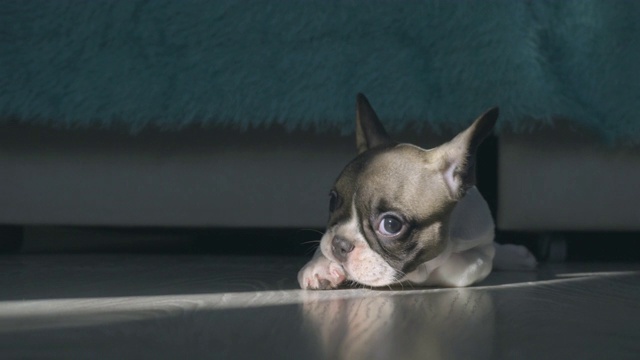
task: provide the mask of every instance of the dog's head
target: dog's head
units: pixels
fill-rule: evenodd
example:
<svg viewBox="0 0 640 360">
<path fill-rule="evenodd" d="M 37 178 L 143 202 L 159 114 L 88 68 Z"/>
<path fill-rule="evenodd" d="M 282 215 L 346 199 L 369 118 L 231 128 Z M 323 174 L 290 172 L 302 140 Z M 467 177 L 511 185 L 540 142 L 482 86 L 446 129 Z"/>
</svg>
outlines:
<svg viewBox="0 0 640 360">
<path fill-rule="evenodd" d="M 330 193 L 330 215 L 326 231 L 320 243 L 321 250 L 327 258 L 342 265 L 349 280 L 371 286 L 383 286 L 396 282 L 419 265 L 436 257 L 446 249 L 449 229 L 449 219 L 455 205 L 475 183 L 475 156 L 478 146 L 492 130 L 498 117 L 498 108 L 492 108 L 482 115 L 468 128 L 450 141 L 435 148 L 426 150 L 410 144 L 396 143 L 391 140 L 365 96 L 359 93 L 357 100 L 356 137 L 358 156 L 347 165 L 337 179 Z"/>
</svg>

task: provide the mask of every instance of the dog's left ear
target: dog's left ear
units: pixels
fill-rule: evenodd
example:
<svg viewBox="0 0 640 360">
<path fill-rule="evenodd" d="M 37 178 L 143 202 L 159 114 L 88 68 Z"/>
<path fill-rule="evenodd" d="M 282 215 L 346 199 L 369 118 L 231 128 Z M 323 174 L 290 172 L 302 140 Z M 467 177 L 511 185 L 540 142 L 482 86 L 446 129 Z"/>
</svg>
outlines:
<svg viewBox="0 0 640 360">
<path fill-rule="evenodd" d="M 375 112 L 367 99 L 363 94 L 359 93 L 356 100 L 356 142 L 358 151 L 358 155 L 371 148 L 391 142 L 391 140 L 378 118 Z"/>
<path fill-rule="evenodd" d="M 453 199 L 458 200 L 463 197 L 468 189 L 475 185 L 475 173 L 476 153 L 479 146 L 482 142 L 492 131 L 496 123 L 499 113 L 499 109 L 495 107 L 488 110 L 473 122 L 473 124 L 450 141 L 438 147 L 436 154 L 439 168 L 443 175 L 446 184 Z"/>
</svg>

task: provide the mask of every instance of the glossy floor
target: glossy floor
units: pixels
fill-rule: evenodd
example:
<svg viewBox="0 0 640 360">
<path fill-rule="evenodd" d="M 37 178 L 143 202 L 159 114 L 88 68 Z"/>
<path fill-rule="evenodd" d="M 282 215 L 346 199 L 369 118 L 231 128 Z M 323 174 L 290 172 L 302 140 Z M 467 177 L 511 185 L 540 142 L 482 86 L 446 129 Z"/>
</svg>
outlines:
<svg viewBox="0 0 640 360">
<path fill-rule="evenodd" d="M 205 358 L 218 359 L 610 359 L 640 358 L 640 264 L 571 264 L 543 266 L 536 272 L 497 272 L 479 286 L 462 289 L 348 289 L 332 291 L 298 291 L 295 274 L 306 259 L 291 257 L 156 256 L 128 255 L 17 255 L 0 257 L 0 358 L 121 359 Z"/>
</svg>

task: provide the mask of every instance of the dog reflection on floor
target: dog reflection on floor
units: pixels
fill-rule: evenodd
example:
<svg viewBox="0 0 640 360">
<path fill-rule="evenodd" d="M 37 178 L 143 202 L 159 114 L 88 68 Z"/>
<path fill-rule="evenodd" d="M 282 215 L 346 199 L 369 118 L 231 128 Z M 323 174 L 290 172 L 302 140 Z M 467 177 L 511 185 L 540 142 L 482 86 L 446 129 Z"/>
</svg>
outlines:
<svg viewBox="0 0 640 360">
<path fill-rule="evenodd" d="M 306 327 L 315 333 L 325 358 L 338 359 L 415 358 L 444 359 L 487 359 L 491 357 L 495 324 L 495 313 L 490 293 L 471 289 L 461 288 L 444 290 L 430 293 L 396 292 L 384 293 L 362 297 L 321 299 L 312 293 L 308 295 L 309 299 L 301 304 Z"/>
</svg>

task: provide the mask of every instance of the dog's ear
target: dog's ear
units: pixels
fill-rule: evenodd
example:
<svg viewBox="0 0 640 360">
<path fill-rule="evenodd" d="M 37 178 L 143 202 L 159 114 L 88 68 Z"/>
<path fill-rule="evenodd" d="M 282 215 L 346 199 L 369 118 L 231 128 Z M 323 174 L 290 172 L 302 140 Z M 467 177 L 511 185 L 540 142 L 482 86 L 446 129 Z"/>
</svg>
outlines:
<svg viewBox="0 0 640 360">
<path fill-rule="evenodd" d="M 375 112 L 367 99 L 363 94 L 359 93 L 356 100 L 356 143 L 359 154 L 371 148 L 390 142 L 390 138 L 378 118 Z"/>
<path fill-rule="evenodd" d="M 436 148 L 435 156 L 438 165 L 451 196 L 454 200 L 458 200 L 463 197 L 468 189 L 475 185 L 475 173 L 476 153 L 479 146 L 482 142 L 492 131 L 496 123 L 499 113 L 499 109 L 495 107 L 488 110 L 473 122 L 474 123 L 450 141 Z"/>
</svg>

